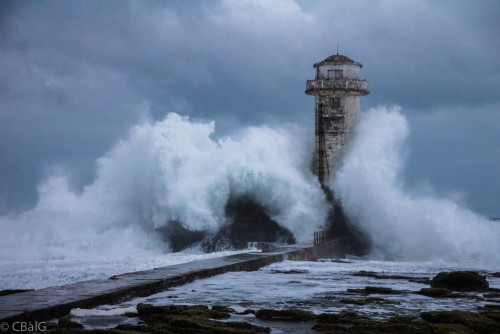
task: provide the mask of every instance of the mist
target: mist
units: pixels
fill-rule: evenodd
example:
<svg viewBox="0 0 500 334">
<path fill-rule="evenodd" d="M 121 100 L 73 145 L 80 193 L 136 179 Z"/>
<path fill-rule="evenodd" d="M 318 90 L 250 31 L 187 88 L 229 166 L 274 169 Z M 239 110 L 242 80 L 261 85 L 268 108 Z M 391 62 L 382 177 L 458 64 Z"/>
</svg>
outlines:
<svg viewBox="0 0 500 334">
<path fill-rule="evenodd" d="M 388 260 L 442 260 L 455 262 L 466 261 L 473 261 L 497 263 L 500 256 L 500 224 L 478 214 L 465 207 L 453 193 L 438 197 L 430 184 L 425 187 L 412 187 L 406 184 L 402 176 L 408 161 L 408 150 L 407 139 L 410 133 L 410 127 L 399 106 L 373 108 L 364 113 L 350 152 L 343 162 L 343 166 L 332 185 L 343 206 L 355 224 L 368 235 L 373 247 L 371 256 Z"/>
<path fill-rule="evenodd" d="M 299 242 L 310 242 L 313 232 L 321 228 L 328 209 L 321 188 L 310 168 L 311 154 L 311 133 L 299 128 L 273 128 L 266 126 L 244 128 L 232 137 L 214 138 L 215 122 L 195 122 L 172 112 L 162 121 L 146 121 L 131 128 L 127 139 L 120 141 L 107 153 L 96 161 L 96 178 L 79 193 L 68 188 L 68 177 L 64 175 L 50 175 L 38 186 L 39 200 L 33 209 L 21 213 L 1 216 L 0 223 L 7 232 L 1 236 L 0 259 L 41 259 L 94 258 L 105 259 L 168 252 L 169 247 L 154 230 L 178 220 L 187 230 L 213 233 L 227 223 L 224 208 L 230 196 L 250 196 L 265 209 L 269 216 L 291 231 Z"/>
<path fill-rule="evenodd" d="M 169 247 L 156 230 L 178 220 L 187 230 L 214 233 L 229 222 L 224 210 L 230 196 L 251 196 L 273 220 L 290 231 L 299 243 L 311 243 L 314 231 L 323 229 L 329 208 L 323 192 L 311 167 L 313 144 L 311 132 L 306 128 L 291 124 L 281 127 L 244 127 L 231 136 L 216 136 L 216 123 L 212 121 L 192 121 L 186 116 L 171 113 L 161 121 L 144 120 L 131 128 L 126 139 L 118 142 L 95 164 L 95 179 L 80 192 L 69 189 L 67 176 L 58 174 L 48 176 L 38 187 L 39 201 L 33 209 L 21 213 L 0 216 L 0 223 L 6 232 L 1 235 L 0 258 L 5 259 L 113 259 L 161 254 L 170 251 Z M 360 123 L 342 166 L 331 186 L 352 222 L 368 236 L 373 246 L 370 257 L 394 260 L 430 260 L 496 262 L 500 257 L 500 225 L 470 210 L 451 196 L 440 197 L 427 190 L 409 187 L 402 178 L 408 156 L 409 125 L 400 107 L 381 107 L 363 112 Z"/>
</svg>

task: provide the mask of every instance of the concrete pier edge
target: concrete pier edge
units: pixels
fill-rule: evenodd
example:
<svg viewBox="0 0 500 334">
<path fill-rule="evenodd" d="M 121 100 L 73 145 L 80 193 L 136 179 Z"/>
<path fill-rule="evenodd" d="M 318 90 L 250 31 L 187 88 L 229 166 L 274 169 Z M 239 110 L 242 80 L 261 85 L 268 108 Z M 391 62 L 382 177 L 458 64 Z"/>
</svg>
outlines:
<svg viewBox="0 0 500 334">
<path fill-rule="evenodd" d="M 143 297 L 191 282 L 197 279 L 202 279 L 233 271 L 255 271 L 270 264 L 287 260 L 314 260 L 316 256 L 314 247 L 309 245 L 293 245 L 269 252 L 251 252 L 163 267 L 150 270 L 128 273 L 113 276 L 108 279 L 93 280 L 36 290 L 0 297 L 0 322 L 31 321 L 44 321 L 67 315 L 74 308 L 90 308 L 106 304 L 115 304 L 138 297 Z"/>
</svg>

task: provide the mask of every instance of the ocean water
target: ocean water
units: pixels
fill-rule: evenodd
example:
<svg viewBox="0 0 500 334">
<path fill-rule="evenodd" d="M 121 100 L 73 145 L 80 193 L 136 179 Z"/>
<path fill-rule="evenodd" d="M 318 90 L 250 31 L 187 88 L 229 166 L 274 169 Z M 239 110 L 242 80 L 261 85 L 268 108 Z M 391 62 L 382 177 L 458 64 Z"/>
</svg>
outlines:
<svg viewBox="0 0 500 334">
<path fill-rule="evenodd" d="M 322 228 L 328 211 L 328 206 L 318 182 L 311 169 L 313 134 L 298 125 L 278 128 L 266 126 L 242 128 L 230 136 L 216 138 L 215 122 L 199 122 L 173 113 L 157 123 L 145 121 L 132 127 L 127 136 L 96 161 L 96 178 L 80 192 L 70 190 L 67 175 L 53 174 L 39 184 L 39 201 L 35 207 L 25 212 L 0 216 L 0 288 L 35 288 L 84 280 L 193 260 L 219 254 L 170 253 L 169 246 L 155 230 L 177 219 L 188 230 L 214 232 L 229 222 L 223 210 L 229 196 L 250 195 L 264 208 L 271 218 L 290 230 L 299 243 L 312 243 L 313 232 Z M 372 260 L 421 262 L 438 261 L 454 264 L 472 263 L 500 267 L 500 223 L 492 222 L 462 206 L 451 197 L 440 197 L 407 187 L 402 177 L 407 151 L 406 141 L 410 128 L 399 107 L 380 107 L 363 112 L 357 132 L 342 166 L 331 186 L 353 223 L 368 236 L 373 245 Z"/>
<path fill-rule="evenodd" d="M 500 288 L 500 278 L 491 275 L 499 269 L 495 266 L 479 265 L 475 263 L 452 264 L 442 261 L 410 262 L 380 261 L 361 259 L 350 259 L 345 262 L 330 262 L 286 261 L 270 265 L 254 272 L 233 272 L 194 282 L 143 298 L 138 298 L 116 305 L 104 305 L 91 309 L 73 309 L 70 314 L 73 320 L 82 323 L 87 328 L 105 328 L 127 323 L 137 323 L 138 319 L 123 316 L 126 312 L 135 313 L 137 303 L 147 303 L 155 305 L 191 305 L 202 304 L 210 306 L 219 305 L 233 307 L 237 312 L 267 308 L 276 309 L 297 308 L 311 311 L 317 314 L 350 310 L 378 319 L 385 319 L 397 315 L 419 317 L 420 312 L 427 310 L 465 310 L 476 311 L 479 307 L 499 301 L 485 300 L 482 293 L 468 293 L 469 296 L 482 298 L 431 298 L 414 293 L 429 285 L 409 281 L 409 279 L 381 279 L 352 275 L 360 271 L 372 271 L 384 276 L 401 275 L 414 279 L 431 278 L 441 271 L 462 270 L 474 270 L 486 275 L 491 288 Z M 345 303 L 344 299 L 361 299 L 367 296 L 347 292 L 347 289 L 361 289 L 367 286 L 386 287 L 403 291 L 399 294 L 389 295 L 372 294 L 368 297 L 378 297 L 397 303 L 383 305 L 373 304 L 361 306 Z M 311 324 L 292 326 L 285 323 L 262 321 L 250 315 L 232 315 L 231 320 L 246 321 L 259 325 L 272 327 L 274 333 L 314 333 L 310 330 Z"/>
<path fill-rule="evenodd" d="M 39 289 L 52 286 L 56 286 L 95 279 L 106 279 L 114 275 L 130 272 L 141 271 L 172 265 L 230 255 L 259 250 L 252 248 L 243 250 L 206 253 L 198 249 L 192 249 L 182 252 L 151 255 L 125 257 L 114 260 L 97 260 L 87 259 L 83 260 L 73 259 L 31 260 L 20 261 L 6 260 L 0 260 L 0 290 L 9 289 Z"/>
</svg>

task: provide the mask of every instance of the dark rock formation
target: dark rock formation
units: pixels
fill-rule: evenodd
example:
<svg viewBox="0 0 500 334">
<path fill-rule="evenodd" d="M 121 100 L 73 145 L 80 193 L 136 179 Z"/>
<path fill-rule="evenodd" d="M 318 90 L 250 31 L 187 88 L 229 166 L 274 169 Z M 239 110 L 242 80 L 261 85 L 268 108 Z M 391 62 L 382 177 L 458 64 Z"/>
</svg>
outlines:
<svg viewBox="0 0 500 334">
<path fill-rule="evenodd" d="M 274 274 L 306 274 L 310 272 L 308 270 L 298 269 L 286 269 L 280 270 L 276 269 L 272 269 L 270 272 Z"/>
<path fill-rule="evenodd" d="M 258 334 L 271 332 L 270 328 L 261 326 L 262 323 L 274 321 L 282 322 L 289 321 L 289 328 L 297 332 L 304 328 L 304 322 L 312 322 L 312 329 L 319 332 L 333 333 L 394 334 L 447 334 L 451 333 L 462 334 L 481 334 L 500 333 L 500 313 L 497 306 L 490 308 L 485 307 L 479 312 L 451 311 L 439 311 L 421 312 L 420 319 L 407 316 L 395 316 L 386 320 L 379 320 L 351 311 L 345 311 L 338 313 L 324 313 L 317 316 L 313 312 L 297 309 L 286 309 L 282 310 L 262 309 L 256 312 L 250 311 L 243 314 L 255 314 L 258 319 L 259 325 L 242 322 L 228 321 L 234 309 L 224 306 L 214 306 L 210 308 L 205 305 L 186 306 L 182 305 L 154 306 L 149 304 L 140 304 L 136 306 L 138 312 L 129 316 L 138 317 L 141 322 L 137 325 L 120 325 L 111 329 L 83 330 L 80 324 L 72 322 L 69 318 L 61 318 L 59 325 L 47 323 L 47 333 L 84 334 L 84 333 L 103 334 L 173 333 L 186 334 Z"/>
<path fill-rule="evenodd" d="M 314 320 L 318 317 L 312 312 L 303 310 L 295 309 L 274 310 L 272 309 L 261 309 L 256 312 L 256 317 L 260 319 L 270 320 L 285 321 L 307 321 Z"/>
<path fill-rule="evenodd" d="M 14 294 L 26 292 L 31 291 L 33 291 L 33 289 L 7 289 L 5 290 L 0 290 L 0 296 L 4 296 Z"/>
<path fill-rule="evenodd" d="M 69 329 L 73 329 L 84 328 L 84 326 L 76 322 L 74 322 L 70 319 L 66 317 L 63 317 L 59 319 L 58 323 L 58 327 L 60 328 Z"/>
<path fill-rule="evenodd" d="M 202 231 L 191 231 L 187 229 L 178 221 L 171 221 L 164 227 L 157 229 L 157 230 L 169 244 L 173 252 L 177 252 L 194 245 L 200 245 L 206 252 L 210 252 L 227 249 L 242 249 L 248 247 L 248 243 L 255 243 L 260 249 L 273 248 L 267 243 L 276 243 L 293 244 L 296 242 L 292 233 L 287 229 L 281 226 L 275 221 L 270 218 L 264 207 L 260 205 L 252 198 L 248 196 L 230 197 L 226 205 L 225 210 L 227 218 L 227 224 L 220 229 L 217 233 L 210 235 Z"/>
<path fill-rule="evenodd" d="M 453 272 L 442 272 L 433 278 L 431 282 L 431 288 L 443 288 L 448 289 L 454 291 L 487 291 L 489 288 L 489 284 L 485 276 L 479 274 L 475 272 L 469 271 L 457 271 Z"/>
<path fill-rule="evenodd" d="M 178 221 L 170 221 L 167 226 L 157 229 L 157 230 L 164 238 L 169 244 L 172 251 L 174 252 L 178 252 L 192 245 L 201 241 L 206 237 L 206 233 L 201 231 L 191 231 L 187 229 Z"/>
<path fill-rule="evenodd" d="M 464 326 L 478 333 L 490 334 L 491 333 L 500 333 L 500 324 L 496 321 L 482 314 L 474 312 L 456 311 L 432 311 L 430 312 L 422 312 L 421 315 L 422 319 L 431 323 L 438 324 L 455 324 Z"/>
<path fill-rule="evenodd" d="M 255 243 L 259 249 L 265 250 L 272 248 L 271 243 L 294 244 L 296 240 L 291 232 L 277 222 L 271 219 L 266 209 L 250 196 L 245 195 L 241 196 L 231 196 L 226 204 L 225 211 L 227 218 L 227 223 L 214 234 L 208 234 L 202 231 L 189 231 L 180 221 L 171 221 L 164 227 L 156 229 L 169 244 L 173 252 L 177 252 L 195 245 L 199 245 L 207 252 L 229 249 L 242 249 L 248 247 L 248 243 Z M 350 254 L 360 256 L 368 253 L 370 247 L 367 236 L 353 224 L 344 213 L 343 209 L 339 201 L 335 199 L 332 192 L 325 188 L 325 194 L 331 207 L 326 224 L 326 234 L 328 240 L 335 240 L 336 245 L 343 250 L 336 253 Z"/>
<path fill-rule="evenodd" d="M 354 312 L 346 311 L 335 314 L 325 313 L 318 316 L 318 323 L 311 328 L 317 331 L 331 333 L 362 333 L 366 334 L 377 333 L 396 333 L 407 334 L 436 333 L 430 330 L 429 326 L 415 319 L 407 317 L 395 317 L 386 321 L 377 321 L 365 316 L 360 315 Z"/>
<path fill-rule="evenodd" d="M 146 326 L 140 325 L 136 326 L 132 325 L 125 325 L 119 326 L 115 329 L 122 330 L 127 330 L 131 332 L 152 333 L 184 333 L 188 334 L 197 333 L 220 333 L 249 334 L 270 333 L 270 328 L 258 326 L 244 322 L 222 321 L 216 321 L 219 319 L 226 319 L 230 317 L 230 313 L 225 311 L 232 311 L 232 309 L 221 306 L 213 307 L 210 309 L 205 305 L 183 306 L 184 305 L 155 306 L 147 304 L 138 304 L 137 307 L 139 317 Z"/>
<path fill-rule="evenodd" d="M 421 290 L 416 293 L 425 296 L 437 298 L 444 298 L 451 297 L 453 296 L 453 292 L 451 290 L 442 288 L 422 288 Z"/>
<path fill-rule="evenodd" d="M 366 271 L 362 270 L 353 274 L 353 276 L 372 277 L 372 278 L 383 279 L 401 279 L 408 280 L 413 279 L 413 278 L 409 276 L 397 275 L 385 275 L 370 271 Z"/>
<path fill-rule="evenodd" d="M 327 218 L 326 229 L 328 239 L 335 239 L 342 240 L 343 245 L 347 254 L 359 256 L 368 254 L 370 249 L 370 243 L 367 235 L 354 225 L 345 213 L 340 201 L 341 200 L 336 199 L 334 195 L 330 189 L 324 187 L 325 194 L 327 199 L 330 204 L 330 211 Z"/>
<path fill-rule="evenodd" d="M 400 294 L 404 292 L 405 291 L 399 290 L 395 290 L 390 288 L 380 287 L 367 286 L 363 289 L 347 289 L 347 292 L 356 293 L 367 294 L 365 295 L 374 294 Z"/>
<path fill-rule="evenodd" d="M 345 304 L 362 305 L 378 304 L 379 305 L 399 305 L 400 303 L 396 301 L 393 301 L 381 298 L 373 297 L 367 297 L 369 298 L 359 299 L 341 299 L 340 302 Z"/>
<path fill-rule="evenodd" d="M 500 299 L 500 293 L 498 292 L 494 292 L 490 293 L 487 293 L 483 295 L 484 298 L 499 299 Z"/>
<path fill-rule="evenodd" d="M 287 229 L 279 225 L 276 221 L 272 220 L 266 212 L 265 208 L 260 205 L 252 198 L 248 196 L 236 197 L 238 198 L 231 197 L 226 206 L 225 211 L 228 218 L 229 224 L 223 227 L 213 236 L 208 236 L 201 244 L 206 251 L 214 251 L 222 249 L 233 248 L 239 249 L 247 247 L 248 243 L 278 243 L 293 244 L 296 242 L 292 233 Z"/>
</svg>

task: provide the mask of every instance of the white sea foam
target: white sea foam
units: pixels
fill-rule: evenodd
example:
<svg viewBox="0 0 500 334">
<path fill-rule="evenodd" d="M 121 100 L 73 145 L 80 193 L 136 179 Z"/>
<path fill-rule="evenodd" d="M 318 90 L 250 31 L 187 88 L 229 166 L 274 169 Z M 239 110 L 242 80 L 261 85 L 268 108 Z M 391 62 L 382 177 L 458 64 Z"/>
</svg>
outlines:
<svg viewBox="0 0 500 334">
<path fill-rule="evenodd" d="M 307 135 L 296 129 L 253 127 L 243 129 L 233 136 L 214 140 L 215 123 L 211 122 L 196 122 L 172 113 L 160 122 L 144 122 L 132 128 L 128 137 L 96 162 L 96 179 L 80 193 L 70 191 L 65 176 L 55 175 L 42 182 L 39 188 L 40 200 L 34 209 L 20 214 L 0 217 L 0 259 L 17 262 L 41 259 L 68 259 L 99 261 L 156 256 L 168 251 L 168 247 L 153 230 L 177 219 L 189 230 L 215 231 L 225 223 L 224 207 L 230 195 L 250 194 L 263 206 L 272 218 L 291 231 L 299 242 L 311 242 L 313 232 L 322 227 L 327 211 L 324 196 L 310 168 L 311 149 Z M 363 114 L 353 145 L 332 187 L 357 225 L 367 233 L 374 245 L 375 255 L 388 259 L 405 260 L 423 260 L 440 259 L 462 261 L 500 261 L 500 226 L 462 207 L 449 198 L 440 198 L 421 194 L 406 187 L 400 173 L 404 167 L 405 140 L 409 131 L 406 120 L 397 108 L 380 107 Z"/>
<path fill-rule="evenodd" d="M 7 289 L 39 289 L 52 286 L 56 286 L 96 279 L 106 279 L 114 275 L 151 269 L 184 263 L 249 252 L 259 251 L 254 248 L 235 251 L 224 251 L 209 253 L 205 253 L 197 249 L 190 249 L 177 253 L 154 254 L 148 255 L 138 255 L 127 258 L 108 260 L 100 258 L 89 259 L 31 260 L 18 260 L 14 261 L 0 260 L 0 290 Z"/>
<path fill-rule="evenodd" d="M 121 308 L 111 307 L 113 308 L 101 309 L 86 309 L 76 308 L 71 310 L 70 316 L 75 317 L 90 317 L 88 316 L 100 317 L 111 316 L 122 315 L 126 313 L 137 313 L 137 307 L 127 307 Z"/>
<path fill-rule="evenodd" d="M 399 107 L 379 107 L 364 114 L 353 143 L 352 149 L 344 161 L 344 165 L 338 174 L 333 186 L 344 207 L 359 227 L 367 233 L 374 246 L 375 255 L 394 260 L 420 260 L 441 259 L 455 261 L 474 261 L 500 263 L 500 224 L 491 221 L 457 204 L 453 198 L 441 198 L 421 193 L 406 186 L 401 176 L 405 161 L 405 140 L 409 133 L 409 126 Z"/>
<path fill-rule="evenodd" d="M 476 263 L 459 264 L 440 261 L 410 262 L 396 262 L 353 259 L 346 263 L 325 262 L 287 261 L 272 264 L 255 272 L 232 272 L 202 280 L 199 280 L 152 295 L 127 301 L 121 304 L 100 306 L 89 311 L 90 315 L 97 314 L 101 311 L 120 313 L 135 306 L 139 303 L 145 303 L 162 306 L 174 302 L 180 304 L 197 305 L 201 304 L 210 306 L 217 305 L 223 300 L 225 305 L 238 310 L 266 308 L 272 309 L 295 308 L 312 311 L 317 314 L 353 311 L 379 319 L 386 319 L 396 315 L 419 316 L 422 311 L 459 309 L 465 311 L 475 311 L 479 306 L 483 306 L 486 302 L 480 298 L 432 298 L 414 293 L 383 295 L 383 298 L 395 302 L 386 304 L 373 304 L 361 306 L 344 302 L 341 300 L 362 298 L 353 294 L 346 294 L 347 289 L 363 289 L 367 286 L 376 286 L 400 290 L 416 292 L 427 285 L 411 280 L 432 278 L 440 271 L 467 270 L 480 271 L 487 274 L 490 287 L 495 288 L 500 287 L 500 279 L 490 275 L 497 270 L 496 266 L 481 265 Z M 385 280 L 353 274 L 363 270 L 376 272 L 387 278 Z M 76 320 L 86 325 L 97 325 L 92 319 L 85 319 L 86 314 L 81 314 Z M 410 279 L 402 279 L 390 278 L 394 276 L 406 276 Z M 295 332 L 281 328 L 281 332 Z M 255 316 L 244 320 L 252 322 Z M 305 332 L 303 327 L 296 332 Z M 273 332 L 278 331 L 273 325 Z"/>
<path fill-rule="evenodd" d="M 127 139 L 118 143 L 110 152 L 97 161 L 96 179 L 79 194 L 69 191 L 65 176 L 53 176 L 44 181 L 39 188 L 40 201 L 35 208 L 21 214 L 0 217 L 0 222 L 3 232 L 0 236 L 0 259 L 38 259 L 71 258 L 112 259 L 157 254 L 168 250 L 168 246 L 154 233 L 154 229 L 163 226 L 172 220 L 179 220 L 189 230 L 215 231 L 225 223 L 224 208 L 230 195 L 251 195 L 263 206 L 272 218 L 291 231 L 299 242 L 310 241 L 314 232 L 323 224 L 327 209 L 322 191 L 309 168 L 310 152 L 306 138 L 291 130 L 275 129 L 266 126 L 246 128 L 235 135 L 217 140 L 212 139 L 215 127 L 214 123 L 191 122 L 188 118 L 171 113 L 162 122 L 146 122 L 132 128 Z"/>
</svg>

